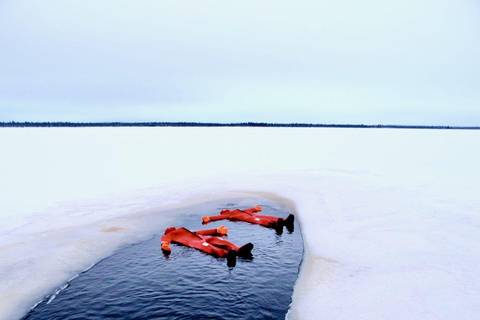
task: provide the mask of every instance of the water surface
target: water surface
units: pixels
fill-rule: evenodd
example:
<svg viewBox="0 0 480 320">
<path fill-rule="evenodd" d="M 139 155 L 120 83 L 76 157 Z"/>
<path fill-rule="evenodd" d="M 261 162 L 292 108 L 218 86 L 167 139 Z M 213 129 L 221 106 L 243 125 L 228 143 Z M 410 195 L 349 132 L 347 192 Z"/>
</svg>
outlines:
<svg viewBox="0 0 480 320">
<path fill-rule="evenodd" d="M 223 224 L 230 229 L 227 239 L 239 246 L 251 241 L 254 245 L 252 259 L 237 258 L 236 267 L 228 267 L 225 258 L 215 258 L 194 249 L 172 244 L 172 253 L 167 258 L 160 249 L 160 238 L 164 230 L 160 230 L 149 240 L 122 248 L 113 255 L 103 260 L 71 281 L 57 294 L 50 295 L 27 315 L 24 319 L 103 319 L 107 318 L 140 319 L 283 319 L 287 313 L 303 254 L 303 245 L 300 231 L 296 223 L 294 232 L 285 231 L 279 235 L 275 230 L 242 222 L 218 221 L 205 226 L 201 225 L 201 215 L 215 215 L 224 208 L 244 208 L 258 204 L 262 205 L 264 214 L 286 217 L 290 212 L 281 206 L 270 201 L 263 204 L 244 201 L 211 203 L 188 209 L 174 227 L 183 226 L 192 230 L 217 227 Z"/>
</svg>

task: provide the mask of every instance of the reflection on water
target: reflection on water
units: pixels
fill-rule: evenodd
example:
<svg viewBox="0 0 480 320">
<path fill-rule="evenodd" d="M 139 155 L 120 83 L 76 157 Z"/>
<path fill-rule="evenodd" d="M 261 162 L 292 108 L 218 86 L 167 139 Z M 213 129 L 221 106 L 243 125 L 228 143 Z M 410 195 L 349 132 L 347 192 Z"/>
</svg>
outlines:
<svg viewBox="0 0 480 320">
<path fill-rule="evenodd" d="M 54 298 L 48 297 L 25 317 L 29 319 L 98 319 L 111 318 L 136 319 L 284 319 L 289 306 L 303 253 L 303 244 L 297 224 L 294 233 L 286 229 L 281 235 L 270 229 L 242 222 L 219 221 L 210 224 L 207 229 L 224 225 L 230 229 L 227 239 L 239 246 L 251 241 L 255 245 L 252 259 L 238 258 L 235 268 L 228 268 L 225 258 L 216 258 L 190 248 L 172 244 L 172 252 L 168 257 L 163 255 L 160 246 L 160 236 L 164 230 L 151 239 L 122 249 L 70 282 L 68 286 Z M 184 226 L 191 230 L 207 228 L 200 223 L 203 212 L 182 217 L 176 227 Z M 264 207 L 263 214 L 286 217 L 289 213 L 273 205 Z M 210 205 L 209 212 L 215 214 L 223 208 Z M 229 203 L 223 207 L 235 207 L 236 203 Z"/>
</svg>

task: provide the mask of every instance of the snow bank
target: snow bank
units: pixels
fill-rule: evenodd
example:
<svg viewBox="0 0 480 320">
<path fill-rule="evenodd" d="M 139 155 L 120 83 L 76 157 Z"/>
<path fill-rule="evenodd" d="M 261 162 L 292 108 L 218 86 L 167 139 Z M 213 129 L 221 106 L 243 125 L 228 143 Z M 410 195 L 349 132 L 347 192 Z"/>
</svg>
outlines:
<svg viewBox="0 0 480 320">
<path fill-rule="evenodd" d="M 288 317 L 292 319 L 474 319 L 479 314 L 480 260 L 480 206 L 479 195 L 480 131 L 253 128 L 47 128 L 43 129 L 1 129 L 0 134 L 0 202 L 0 319 L 19 318 L 37 301 L 70 278 L 111 253 L 122 244 L 138 241 L 169 224 L 172 215 L 186 213 L 181 207 L 210 200 L 255 194 L 282 201 L 296 212 L 304 237 L 306 252 Z"/>
</svg>

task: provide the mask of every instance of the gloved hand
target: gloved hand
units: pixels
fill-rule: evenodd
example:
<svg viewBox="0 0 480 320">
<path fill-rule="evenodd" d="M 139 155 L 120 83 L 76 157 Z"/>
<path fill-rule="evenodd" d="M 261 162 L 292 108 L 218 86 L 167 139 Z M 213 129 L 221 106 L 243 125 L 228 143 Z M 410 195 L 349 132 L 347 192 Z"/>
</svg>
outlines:
<svg viewBox="0 0 480 320">
<path fill-rule="evenodd" d="M 227 228 L 224 226 L 219 226 L 221 227 L 217 228 L 217 233 L 221 235 L 226 235 L 228 232 L 228 228 Z"/>
</svg>

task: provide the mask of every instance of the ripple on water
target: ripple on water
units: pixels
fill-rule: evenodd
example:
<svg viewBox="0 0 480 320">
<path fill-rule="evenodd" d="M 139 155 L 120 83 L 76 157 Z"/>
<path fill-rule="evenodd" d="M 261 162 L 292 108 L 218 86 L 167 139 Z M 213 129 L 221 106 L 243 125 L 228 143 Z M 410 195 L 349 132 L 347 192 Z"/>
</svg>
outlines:
<svg viewBox="0 0 480 320">
<path fill-rule="evenodd" d="M 251 241 L 255 246 L 252 259 L 238 258 L 235 268 L 226 267 L 226 259 L 212 257 L 193 249 L 172 244 L 172 254 L 167 258 L 161 252 L 159 238 L 163 230 L 149 240 L 120 249 L 112 256 L 103 260 L 86 272 L 71 280 L 68 285 L 57 292 L 35 307 L 25 318 L 32 319 L 103 319 L 107 318 L 140 319 L 284 319 L 288 309 L 303 253 L 303 243 L 297 224 L 293 233 L 285 231 L 279 236 L 274 230 L 241 222 L 220 221 L 211 224 L 209 227 L 227 226 L 230 230 L 227 239 L 239 246 Z M 192 230 L 205 228 L 200 225 L 201 214 L 181 217 L 176 226 L 184 226 Z M 264 214 L 286 217 L 289 213 L 275 204 L 263 205 Z M 235 202 L 219 207 L 218 203 L 207 208 L 212 215 L 220 211 L 221 207 L 236 207 Z"/>
</svg>

